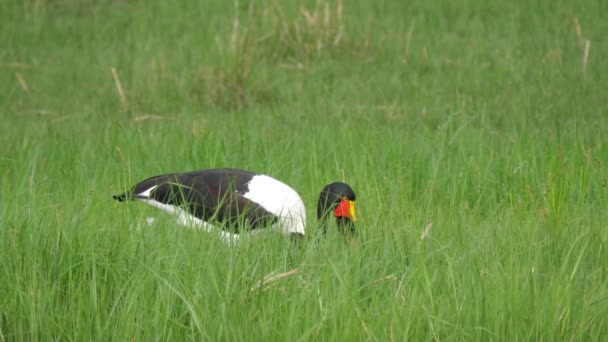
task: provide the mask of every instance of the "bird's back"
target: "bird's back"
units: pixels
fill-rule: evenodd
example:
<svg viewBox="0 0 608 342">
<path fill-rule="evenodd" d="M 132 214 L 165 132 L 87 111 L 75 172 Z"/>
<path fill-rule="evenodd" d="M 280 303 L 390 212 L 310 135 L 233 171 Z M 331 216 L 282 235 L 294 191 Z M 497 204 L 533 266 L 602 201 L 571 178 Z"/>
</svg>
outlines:
<svg viewBox="0 0 608 342">
<path fill-rule="evenodd" d="M 235 227 L 245 218 L 253 229 L 278 223 L 278 228 L 287 233 L 295 233 L 304 234 L 305 216 L 305 209 L 301 199 L 297 192 L 287 185 L 273 178 L 248 171 L 236 169 L 209 169 L 182 173 L 167 174 L 149 178 L 137 184 L 129 191 L 114 197 L 120 201 L 127 199 L 142 200 L 149 204 L 151 200 L 161 203 L 178 207 L 185 207 L 191 214 L 206 222 L 213 220 Z"/>
</svg>

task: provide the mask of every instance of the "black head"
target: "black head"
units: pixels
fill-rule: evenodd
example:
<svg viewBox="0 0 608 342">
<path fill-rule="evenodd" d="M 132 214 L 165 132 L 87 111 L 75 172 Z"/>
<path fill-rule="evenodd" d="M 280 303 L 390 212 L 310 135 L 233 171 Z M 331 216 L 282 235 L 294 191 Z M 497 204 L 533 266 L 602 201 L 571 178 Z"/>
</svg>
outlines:
<svg viewBox="0 0 608 342">
<path fill-rule="evenodd" d="M 322 230 L 326 232 L 326 225 L 327 217 L 331 215 L 335 218 L 341 232 L 345 234 L 353 235 L 355 231 L 354 222 L 356 221 L 355 204 L 356 197 L 352 188 L 347 184 L 340 182 L 335 182 L 325 186 L 320 194 L 317 210 L 317 214 Z"/>
</svg>

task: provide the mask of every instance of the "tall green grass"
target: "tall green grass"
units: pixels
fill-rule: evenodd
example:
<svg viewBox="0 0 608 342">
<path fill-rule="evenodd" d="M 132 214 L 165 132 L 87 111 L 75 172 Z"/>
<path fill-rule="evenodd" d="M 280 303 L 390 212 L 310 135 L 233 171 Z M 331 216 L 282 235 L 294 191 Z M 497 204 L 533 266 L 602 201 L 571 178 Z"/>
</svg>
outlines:
<svg viewBox="0 0 608 342">
<path fill-rule="evenodd" d="M 608 213 L 606 133 L 608 108 L 604 94 L 608 84 L 606 4 L 602 1 L 483 4 L 475 1 L 349 2 L 310 1 L 302 3 L 204 1 L 183 3 L 103 1 L 86 3 L 68 1 L 6 1 L 0 5 L 0 110 L 0 340 L 311 340 L 603 340 L 608 334 Z M 230 248 L 213 235 L 177 227 L 173 218 L 138 203 L 115 203 L 110 196 L 151 175 L 215 167 L 239 167 L 269 174 L 297 188 L 308 209 L 307 242 L 297 249 L 280 235 L 267 233 Z M 346 245 L 336 231 L 323 238 L 316 229 L 315 210 L 318 193 L 326 183 L 344 178 L 357 192 L 359 214 L 357 246 Z M 158 219 L 151 228 L 144 222 L 149 215 Z"/>
</svg>

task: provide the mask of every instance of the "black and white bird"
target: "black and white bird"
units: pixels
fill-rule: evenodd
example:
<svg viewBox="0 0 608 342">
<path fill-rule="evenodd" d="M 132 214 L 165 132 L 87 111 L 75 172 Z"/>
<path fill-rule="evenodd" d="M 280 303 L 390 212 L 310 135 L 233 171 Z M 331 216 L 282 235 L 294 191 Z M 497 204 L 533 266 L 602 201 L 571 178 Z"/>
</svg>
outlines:
<svg viewBox="0 0 608 342">
<path fill-rule="evenodd" d="M 305 233 L 306 214 L 304 204 L 298 193 L 289 186 L 280 181 L 268 176 L 238 169 L 209 169 L 183 173 L 176 173 L 157 176 L 141 181 L 122 194 L 113 196 L 117 201 L 134 200 L 142 202 L 177 216 L 177 220 L 180 225 L 197 228 L 207 231 L 217 231 L 224 241 L 235 242 L 243 231 L 254 231 L 266 227 L 271 227 L 295 238 L 302 238 Z M 321 227 L 325 231 L 328 216 L 333 215 L 341 231 L 346 234 L 354 234 L 354 224 L 356 220 L 355 201 L 355 193 L 349 185 L 341 182 L 335 182 L 325 186 L 320 194 L 317 209 L 317 214 Z"/>
</svg>

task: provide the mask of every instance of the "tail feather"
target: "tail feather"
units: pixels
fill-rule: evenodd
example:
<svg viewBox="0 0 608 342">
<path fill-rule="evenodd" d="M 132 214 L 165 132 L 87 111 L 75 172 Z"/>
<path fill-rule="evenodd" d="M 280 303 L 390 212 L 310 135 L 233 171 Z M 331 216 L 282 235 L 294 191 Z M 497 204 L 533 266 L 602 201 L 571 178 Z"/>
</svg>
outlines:
<svg viewBox="0 0 608 342">
<path fill-rule="evenodd" d="M 120 202 L 127 201 L 125 200 L 129 199 L 129 194 L 127 192 L 117 195 L 113 195 L 113 198 L 118 201 Z"/>
</svg>

